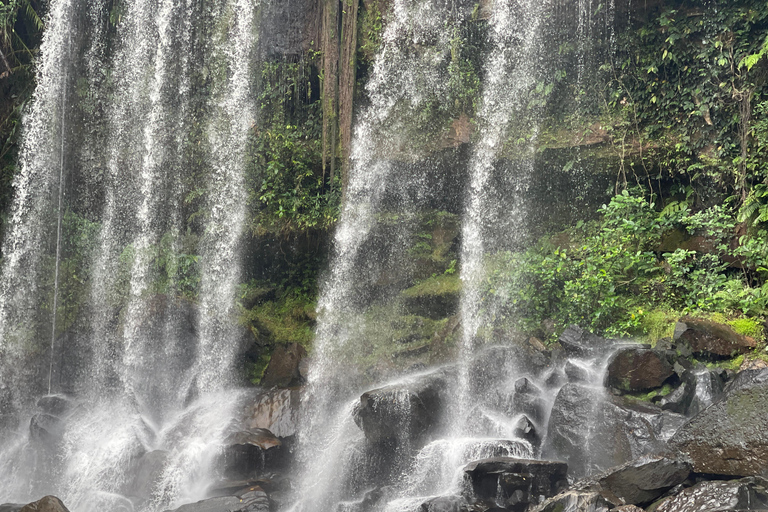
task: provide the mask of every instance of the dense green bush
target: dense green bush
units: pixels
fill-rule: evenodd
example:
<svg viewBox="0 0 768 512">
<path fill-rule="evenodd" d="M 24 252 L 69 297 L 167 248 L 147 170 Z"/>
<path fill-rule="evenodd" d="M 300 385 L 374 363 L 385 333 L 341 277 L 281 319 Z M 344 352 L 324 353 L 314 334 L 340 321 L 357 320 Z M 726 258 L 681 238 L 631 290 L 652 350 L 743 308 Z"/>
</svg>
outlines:
<svg viewBox="0 0 768 512">
<path fill-rule="evenodd" d="M 767 240 L 750 239 L 753 243 L 737 246 L 735 242 L 736 224 L 733 210 L 721 205 L 693 213 L 687 206 L 672 213 L 657 210 L 645 197 L 624 191 L 601 209 L 602 220 L 589 224 L 580 223 L 568 232 L 569 241 L 555 245 L 547 237 L 535 247 L 519 253 L 499 253 L 490 258 L 486 292 L 497 298 L 496 302 L 503 304 L 502 314 L 519 322 L 525 329 L 534 330 L 545 320 L 552 319 L 561 328 L 573 322 L 610 335 L 648 334 L 649 326 L 643 317 L 654 308 L 683 312 L 723 312 L 760 317 L 768 312 L 768 284 L 757 269 L 768 265 L 765 255 Z M 664 236 L 681 232 L 689 248 L 679 247 L 670 253 L 662 250 Z"/>
</svg>

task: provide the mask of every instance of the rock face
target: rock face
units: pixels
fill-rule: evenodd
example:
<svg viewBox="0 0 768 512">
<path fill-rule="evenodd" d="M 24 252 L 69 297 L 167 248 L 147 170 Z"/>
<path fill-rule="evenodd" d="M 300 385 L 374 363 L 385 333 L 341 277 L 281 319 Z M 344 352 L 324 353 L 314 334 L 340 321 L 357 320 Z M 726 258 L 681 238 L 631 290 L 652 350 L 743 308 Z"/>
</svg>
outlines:
<svg viewBox="0 0 768 512">
<path fill-rule="evenodd" d="M 611 396 L 601 390 L 577 384 L 566 384 L 557 395 L 549 420 L 547 437 L 543 450 L 545 456 L 567 461 L 574 476 L 580 477 L 616 466 L 651 452 L 659 446 L 659 441 L 669 435 L 668 430 L 677 426 L 682 419 L 649 404 L 645 405 L 633 404 Z"/>
<path fill-rule="evenodd" d="M 264 491 L 257 487 L 248 490 L 236 496 L 228 496 L 212 498 L 195 503 L 184 505 L 172 511 L 165 512 L 264 512 L 270 512 L 270 503 L 268 497 Z"/>
<path fill-rule="evenodd" d="M 674 375 L 674 371 L 664 352 L 650 349 L 634 348 L 624 348 L 616 352 L 610 360 L 605 381 L 605 386 L 624 392 L 639 392 L 661 387 L 667 379 Z"/>
<path fill-rule="evenodd" d="M 761 511 L 768 510 L 768 481 L 761 478 L 746 478 L 738 481 L 706 481 L 684 490 L 677 495 L 663 502 L 656 508 L 656 512 L 696 512 L 715 511 L 719 512 L 738 511 Z"/>
<path fill-rule="evenodd" d="M 353 411 L 354 421 L 362 429 L 368 441 L 377 442 L 387 440 L 407 443 L 417 441 L 433 427 L 437 424 L 444 400 L 442 393 L 448 388 L 445 371 L 438 371 L 431 374 L 418 377 L 364 393 Z"/>
<path fill-rule="evenodd" d="M 285 345 L 280 345 L 275 348 L 262 380 L 261 384 L 266 387 L 278 386 L 279 387 L 286 387 L 300 385 L 303 381 L 300 369 L 300 362 L 307 355 L 305 349 L 297 343 L 292 343 Z"/>
<path fill-rule="evenodd" d="M 293 388 L 291 389 L 275 389 L 264 392 L 260 392 L 252 399 L 247 402 L 244 413 L 244 428 L 249 429 L 261 428 L 269 430 L 276 436 L 280 438 L 290 437 L 296 435 L 298 430 L 300 399 L 300 389 Z"/>
<path fill-rule="evenodd" d="M 518 511 L 526 510 L 531 503 L 538 503 L 540 496 L 548 497 L 553 496 L 566 487 L 567 464 L 559 462 L 519 459 L 504 457 L 497 457 L 473 462 L 464 467 L 464 476 L 467 489 L 471 489 L 471 498 L 481 501 L 492 502 L 509 510 Z"/>
<path fill-rule="evenodd" d="M 609 341 L 599 336 L 592 334 L 576 325 L 571 325 L 561 334 L 558 340 L 566 355 L 570 357 L 587 357 L 595 354 L 603 350 L 609 345 Z"/>
<path fill-rule="evenodd" d="M 723 398 L 697 415 L 678 432 L 670 441 L 672 446 L 688 456 L 692 460 L 695 471 L 701 473 L 741 476 L 763 475 L 768 472 L 768 430 L 765 425 L 768 414 L 768 370 L 742 371 L 727 389 Z"/>
<path fill-rule="evenodd" d="M 757 347 L 757 343 L 755 339 L 738 334 L 728 325 L 720 324 L 707 320 L 688 317 L 683 317 L 675 329 L 675 340 L 689 347 L 692 352 L 698 354 L 710 355 L 718 357 L 730 357 L 734 355 L 743 354 Z"/>
<path fill-rule="evenodd" d="M 537 507 L 532 510 L 532 512 L 607 512 L 612 509 L 612 505 L 603 498 L 601 494 L 596 492 L 585 491 L 569 490 L 546 500 Z"/>
<path fill-rule="evenodd" d="M 421 505 L 418 512 L 468 512 L 471 510 L 468 503 L 463 497 L 457 496 L 443 496 L 428 500 Z"/>
<path fill-rule="evenodd" d="M 282 441 L 265 429 L 251 429 L 253 430 L 235 432 L 225 440 L 226 446 L 222 455 L 224 471 L 226 478 L 246 480 L 257 476 L 268 467 L 270 470 L 282 468 L 288 463 L 286 451 L 282 449 Z"/>
<path fill-rule="evenodd" d="M 611 470 L 596 478 L 597 485 L 604 496 L 614 502 L 630 504 L 643 504 L 653 501 L 669 489 L 685 481 L 691 473 L 691 466 L 687 462 L 661 457 L 645 457 L 627 463 Z"/>
<path fill-rule="evenodd" d="M 70 512 L 59 498 L 52 496 L 47 496 L 35 502 L 28 504 L 21 508 L 19 512 Z"/>
</svg>

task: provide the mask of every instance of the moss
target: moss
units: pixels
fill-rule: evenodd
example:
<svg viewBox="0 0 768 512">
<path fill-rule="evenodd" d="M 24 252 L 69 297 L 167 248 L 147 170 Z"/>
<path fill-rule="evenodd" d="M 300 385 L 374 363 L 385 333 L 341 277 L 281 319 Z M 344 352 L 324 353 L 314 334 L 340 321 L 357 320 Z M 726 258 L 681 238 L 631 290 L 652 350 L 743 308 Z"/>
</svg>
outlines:
<svg viewBox="0 0 768 512">
<path fill-rule="evenodd" d="M 461 281 L 458 275 L 454 274 L 445 274 L 431 277 L 402 292 L 405 298 L 415 298 L 436 297 L 448 295 L 458 295 L 461 291 Z"/>
<path fill-rule="evenodd" d="M 240 323 L 251 328 L 252 331 L 266 332 L 270 342 L 279 344 L 298 343 L 309 349 L 313 338 L 316 315 L 314 301 L 302 295 L 286 294 L 275 300 L 261 303 L 247 310 L 242 310 Z"/>
<path fill-rule="evenodd" d="M 758 320 L 751 318 L 740 318 L 726 322 L 739 334 L 761 340 L 762 340 L 764 332 L 763 326 Z"/>
<path fill-rule="evenodd" d="M 255 363 L 250 363 L 246 365 L 246 369 L 250 382 L 255 385 L 259 385 L 263 378 L 266 370 L 271 360 L 271 353 L 267 353 L 261 355 Z"/>
<path fill-rule="evenodd" d="M 624 395 L 628 398 L 634 400 L 649 402 L 654 398 L 658 396 L 662 397 L 666 396 L 674 390 L 673 386 L 669 384 L 665 384 L 660 388 L 655 389 L 644 393 L 637 393 Z"/>
<path fill-rule="evenodd" d="M 647 312 L 640 317 L 641 329 L 646 334 L 648 341 L 654 344 L 664 337 L 671 338 L 674 333 L 674 328 L 678 318 L 681 316 L 678 312 L 667 310 L 656 309 Z"/>
</svg>

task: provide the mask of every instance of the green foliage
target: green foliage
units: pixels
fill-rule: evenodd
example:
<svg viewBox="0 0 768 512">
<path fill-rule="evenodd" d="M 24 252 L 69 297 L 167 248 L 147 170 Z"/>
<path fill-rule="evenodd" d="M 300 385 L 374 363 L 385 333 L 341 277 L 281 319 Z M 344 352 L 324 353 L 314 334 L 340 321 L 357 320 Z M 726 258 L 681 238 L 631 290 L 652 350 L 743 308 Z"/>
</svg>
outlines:
<svg viewBox="0 0 768 512">
<path fill-rule="evenodd" d="M 339 215 L 340 193 L 340 175 L 336 175 L 333 184 L 322 168 L 321 132 L 322 128 L 320 101 L 312 98 L 311 67 L 308 63 L 266 62 L 262 70 L 262 91 L 259 97 L 262 119 L 252 145 L 252 166 L 249 174 L 250 202 L 254 209 L 251 225 L 254 233 L 273 232 L 284 234 L 312 229 L 327 229 L 335 223 Z"/>
<path fill-rule="evenodd" d="M 553 320 L 559 328 L 575 323 L 612 336 L 651 335 L 654 339 L 667 334 L 676 312 L 721 311 L 750 316 L 762 316 L 768 312 L 765 282 L 728 265 L 740 254 L 764 265 L 765 238 L 758 250 L 745 247 L 731 248 L 736 226 L 733 212 L 721 205 L 694 213 L 686 208 L 660 215 L 652 202 L 624 191 L 601 209 L 602 221 L 592 225 L 578 224 L 571 234 L 569 247 L 554 247 L 545 240 L 535 247 L 519 253 L 499 253 L 489 259 L 486 292 L 497 297 L 503 305 L 502 314 L 517 321 L 525 330 L 536 330 L 546 318 Z M 658 249 L 663 234 L 668 230 L 686 230 L 698 244 L 695 249 L 680 247 L 673 251 L 661 253 Z"/>
<path fill-rule="evenodd" d="M 768 4 L 743 0 L 716 0 L 705 5 L 663 10 L 635 32 L 623 34 L 616 60 L 605 68 L 613 72 L 613 79 L 607 90 L 606 103 L 625 120 L 635 145 L 643 145 L 643 156 L 660 164 L 662 171 L 705 187 L 716 184 L 725 195 L 735 191 L 743 195 L 754 177 L 754 145 L 749 136 L 752 101 L 762 96 L 765 83 L 764 58 L 766 36 L 768 32 Z"/>
<path fill-rule="evenodd" d="M 259 341 L 267 345 L 294 343 L 298 343 L 306 347 L 310 347 L 313 336 L 316 317 L 315 310 L 316 306 L 313 299 L 294 290 L 280 290 L 275 300 L 262 300 L 247 310 L 241 302 L 241 309 L 240 322 L 251 329 Z M 246 296 L 252 287 L 262 285 L 255 281 L 241 287 L 241 296 Z"/>
<path fill-rule="evenodd" d="M 405 297 L 412 298 L 449 295 L 457 295 L 460 293 L 462 284 L 459 276 L 453 273 L 447 273 L 431 277 L 402 292 Z"/>
</svg>

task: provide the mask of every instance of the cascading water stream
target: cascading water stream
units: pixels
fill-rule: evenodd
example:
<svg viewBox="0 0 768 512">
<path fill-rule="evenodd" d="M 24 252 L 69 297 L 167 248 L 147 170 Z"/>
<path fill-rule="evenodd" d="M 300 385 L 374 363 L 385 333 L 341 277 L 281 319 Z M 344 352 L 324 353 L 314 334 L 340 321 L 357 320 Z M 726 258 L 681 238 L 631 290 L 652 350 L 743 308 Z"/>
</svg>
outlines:
<svg viewBox="0 0 768 512">
<path fill-rule="evenodd" d="M 133 0 L 122 4 L 118 17 L 105 2 L 52 1 L 32 109 L 25 121 L 25 135 L 12 220 L 3 247 L 5 256 L 0 293 L 0 343 L 3 373 L 3 418 L 10 424 L 0 456 L 0 494 L 4 500 L 31 501 L 39 493 L 58 494 L 74 512 L 101 510 L 159 510 L 204 497 L 217 473 L 221 448 L 241 396 L 230 377 L 239 334 L 233 316 L 236 287 L 241 277 L 240 237 L 244 227 L 246 201 L 244 181 L 246 148 L 256 117 L 255 90 L 258 1 L 223 0 L 204 6 L 192 0 Z M 38 280 L 45 280 L 46 248 L 56 239 L 55 265 L 64 260 L 68 211 L 76 211 L 95 234 L 92 250 L 83 257 L 92 274 L 77 321 L 52 322 L 51 341 L 44 372 L 12 370 L 30 357 L 27 342 L 41 326 L 33 309 L 46 300 Z M 197 238 L 185 226 L 184 201 L 192 172 L 208 181 L 204 194 L 208 215 Z M 185 251 L 199 251 L 199 310 L 187 296 L 197 267 L 181 268 L 182 244 Z M 198 66 L 222 71 L 210 80 L 211 95 L 200 97 Z M 58 279 L 53 277 L 53 314 L 68 304 L 57 303 Z M 194 135 L 200 117 L 212 113 L 202 135 Z M 63 395 L 38 397 L 57 387 L 53 377 L 60 378 Z M 216 26 L 218 32 L 204 42 L 205 28 Z M 135 475 L 148 471 L 154 478 L 145 483 Z M 77 87 L 66 88 L 71 76 L 78 76 Z M 56 234 L 48 227 L 57 225 L 53 212 L 61 214 Z"/>
</svg>

